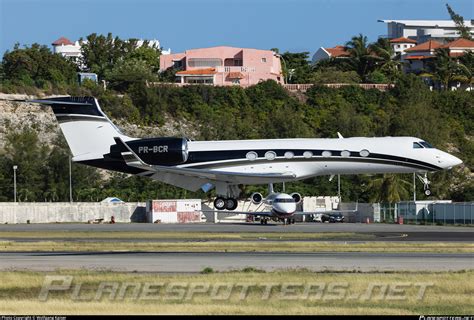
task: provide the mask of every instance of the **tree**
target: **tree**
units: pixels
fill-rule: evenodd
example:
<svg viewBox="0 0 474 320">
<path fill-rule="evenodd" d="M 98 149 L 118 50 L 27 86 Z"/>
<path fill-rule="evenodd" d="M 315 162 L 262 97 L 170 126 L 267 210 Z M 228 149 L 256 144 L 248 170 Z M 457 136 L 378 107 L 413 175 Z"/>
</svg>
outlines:
<svg viewBox="0 0 474 320">
<path fill-rule="evenodd" d="M 143 41 L 145 42 L 139 47 L 135 49 L 132 49 L 130 53 L 123 59 L 128 60 L 143 61 L 149 68 L 151 73 L 155 73 L 155 74 L 159 71 L 160 67 L 160 58 L 161 52 L 160 48 L 156 48 L 155 46 L 150 47 L 147 41 Z"/>
<path fill-rule="evenodd" d="M 309 61 L 309 52 L 304 52 L 296 53 L 286 52 L 281 55 L 283 64 L 283 73 L 288 83 L 309 83 L 311 74 L 311 67 Z"/>
<path fill-rule="evenodd" d="M 350 56 L 349 60 L 353 68 L 359 75 L 363 80 L 366 80 L 366 76 L 372 71 L 374 65 L 373 60 L 374 60 L 369 51 L 367 37 L 360 34 L 358 36 L 354 36 L 351 40 L 346 43 Z"/>
<path fill-rule="evenodd" d="M 445 90 L 449 90 L 449 83 L 452 81 L 460 81 L 464 82 L 470 80 L 471 75 L 467 67 L 460 63 L 456 62 L 456 60 L 450 56 L 449 48 L 439 48 L 435 50 L 435 56 L 434 60 L 430 65 L 431 73 L 435 79 L 439 81 L 441 85 L 441 89 Z"/>
<path fill-rule="evenodd" d="M 138 39 L 121 40 L 118 36 L 114 38 L 110 32 L 107 36 L 94 34 L 87 35 L 87 41 L 83 43 L 81 48 L 82 56 L 82 64 L 91 72 L 97 73 L 100 79 L 108 80 L 112 82 L 112 86 L 119 90 L 125 90 L 130 82 L 148 80 L 152 78 L 151 74 L 156 75 L 159 69 L 159 58 L 161 53 L 160 49 L 154 46 L 150 46 L 148 41 L 144 41 L 142 45 L 138 47 Z"/>
<path fill-rule="evenodd" d="M 3 56 L 2 67 L 4 75 L 4 79 L 18 85 L 45 87 L 49 84 L 56 86 L 65 85 L 75 83 L 76 79 L 76 65 L 58 54 L 53 54 L 47 46 L 42 46 L 38 44 L 34 44 L 30 47 L 20 48 L 18 43 L 11 52 L 7 51 Z"/>
<path fill-rule="evenodd" d="M 7 162 L 6 168 L 10 170 L 14 164 L 18 166 L 17 177 L 18 192 L 20 201 L 43 201 L 43 192 L 46 190 L 44 178 L 43 180 L 45 170 L 44 161 L 47 156 L 48 148 L 40 145 L 36 131 L 25 126 L 19 131 L 12 132 L 6 136 L 6 143 L 5 147 Z"/>
<path fill-rule="evenodd" d="M 125 91 L 133 83 L 137 82 L 141 82 L 152 81 L 157 80 L 157 76 L 153 74 L 151 69 L 147 62 L 143 60 L 133 59 L 127 59 L 119 62 L 114 66 L 112 70 L 105 72 L 106 78 L 111 82 L 111 87 L 119 91 Z"/>
<path fill-rule="evenodd" d="M 311 82 L 316 84 L 335 83 L 360 83 L 361 80 L 358 74 L 354 71 L 343 71 L 339 70 L 335 67 L 329 67 L 317 69 L 312 73 L 311 78 Z"/>
<path fill-rule="evenodd" d="M 470 51 L 466 51 L 459 59 L 459 62 L 466 68 L 464 71 L 466 78 L 466 82 L 472 85 L 474 78 L 474 52 Z"/>
<path fill-rule="evenodd" d="M 407 200 L 409 196 L 411 183 L 405 180 L 398 174 L 385 174 L 381 177 L 377 178 L 372 178 L 369 183 L 368 188 L 369 192 L 373 195 L 370 197 L 370 201 L 375 202 L 385 202 L 394 203 L 399 202 L 403 200 Z"/>
<path fill-rule="evenodd" d="M 105 73 L 111 70 L 115 64 L 123 54 L 120 52 L 121 48 L 121 41 L 118 37 L 114 39 L 111 33 L 105 36 L 94 33 L 87 36 L 87 41 L 83 43 L 81 38 L 80 40 L 82 43 L 81 49 L 82 57 L 81 63 L 91 72 L 97 73 L 100 79 L 104 79 Z"/>
<path fill-rule="evenodd" d="M 464 22 L 464 18 L 460 15 L 455 12 L 454 11 L 450 6 L 449 4 L 446 4 L 447 9 L 450 16 L 452 20 L 456 25 L 457 30 L 459 31 L 460 37 L 465 39 L 472 40 L 472 38 L 470 34 L 470 29 Z"/>
<path fill-rule="evenodd" d="M 400 63 L 399 58 L 395 53 L 390 43 L 389 39 L 385 38 L 380 38 L 374 43 L 369 45 L 369 49 L 370 53 L 372 53 L 371 57 L 375 63 L 375 67 L 388 77 L 392 81 L 399 77 L 401 64 Z"/>
</svg>

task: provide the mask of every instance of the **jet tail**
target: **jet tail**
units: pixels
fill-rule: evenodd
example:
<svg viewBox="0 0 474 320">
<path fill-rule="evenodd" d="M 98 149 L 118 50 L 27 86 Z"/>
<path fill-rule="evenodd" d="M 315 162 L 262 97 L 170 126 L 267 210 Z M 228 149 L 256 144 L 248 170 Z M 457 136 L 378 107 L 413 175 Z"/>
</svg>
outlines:
<svg viewBox="0 0 474 320">
<path fill-rule="evenodd" d="M 124 142 L 132 139 L 123 134 L 110 120 L 102 111 L 96 98 L 92 97 L 56 97 L 36 100 L 30 100 L 29 102 L 39 103 L 51 106 L 54 113 L 73 155 L 73 161 L 81 161 L 102 158 L 104 154 L 109 153 L 111 145 L 115 144 L 114 137 L 120 137 Z"/>
</svg>

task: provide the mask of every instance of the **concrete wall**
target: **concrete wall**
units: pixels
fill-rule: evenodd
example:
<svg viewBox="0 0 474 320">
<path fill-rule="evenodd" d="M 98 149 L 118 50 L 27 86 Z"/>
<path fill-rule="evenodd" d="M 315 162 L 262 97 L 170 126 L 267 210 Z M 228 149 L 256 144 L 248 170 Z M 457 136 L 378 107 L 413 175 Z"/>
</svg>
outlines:
<svg viewBox="0 0 474 320">
<path fill-rule="evenodd" d="M 353 210 L 357 207 L 357 212 L 347 212 L 343 213 L 345 218 L 345 222 L 358 223 L 366 223 L 368 218 L 371 223 L 376 222 L 380 222 L 381 218 L 380 217 L 380 204 L 376 203 L 372 204 L 373 203 L 341 203 L 339 209 L 340 210 Z"/>
<path fill-rule="evenodd" d="M 115 204 L 105 203 L 86 203 L 82 202 L 74 203 L 13 203 L 0 203 L 0 223 L 26 223 L 28 219 L 32 223 L 76 222 L 86 222 L 90 220 L 101 219 L 105 221 L 109 221 L 113 215 L 116 222 L 145 222 L 146 216 L 145 203 L 119 203 Z"/>
</svg>

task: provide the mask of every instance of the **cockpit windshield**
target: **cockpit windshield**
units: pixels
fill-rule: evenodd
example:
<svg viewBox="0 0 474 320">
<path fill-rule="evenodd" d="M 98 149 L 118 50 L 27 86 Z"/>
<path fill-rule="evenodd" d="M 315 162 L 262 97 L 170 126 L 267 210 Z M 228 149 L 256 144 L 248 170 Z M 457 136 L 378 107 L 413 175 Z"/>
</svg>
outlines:
<svg viewBox="0 0 474 320">
<path fill-rule="evenodd" d="M 277 199 L 279 198 L 276 199 L 272 202 L 277 203 L 293 203 L 296 201 L 293 199 Z"/>
<path fill-rule="evenodd" d="M 418 141 L 420 142 L 413 142 L 413 147 L 414 149 L 425 148 L 430 148 L 428 149 L 435 148 L 432 145 L 427 142 L 423 141 Z"/>
<path fill-rule="evenodd" d="M 425 141 L 421 141 L 419 142 L 423 147 L 428 148 L 434 148 L 431 144 Z"/>
</svg>

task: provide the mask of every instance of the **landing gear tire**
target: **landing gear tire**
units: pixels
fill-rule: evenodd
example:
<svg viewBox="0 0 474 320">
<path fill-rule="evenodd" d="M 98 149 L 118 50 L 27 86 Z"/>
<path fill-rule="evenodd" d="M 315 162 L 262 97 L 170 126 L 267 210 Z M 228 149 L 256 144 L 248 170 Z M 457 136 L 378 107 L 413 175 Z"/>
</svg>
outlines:
<svg viewBox="0 0 474 320">
<path fill-rule="evenodd" d="M 225 200 L 225 208 L 228 210 L 235 210 L 237 208 L 238 204 L 237 200 L 233 198 L 229 198 Z"/>
<path fill-rule="evenodd" d="M 215 209 L 220 210 L 224 210 L 226 207 L 226 199 L 225 199 L 222 197 L 217 197 L 214 201 L 214 205 Z"/>
<path fill-rule="evenodd" d="M 426 189 L 425 191 L 424 189 L 424 192 L 426 196 L 430 196 L 432 194 L 430 189 Z"/>
</svg>

